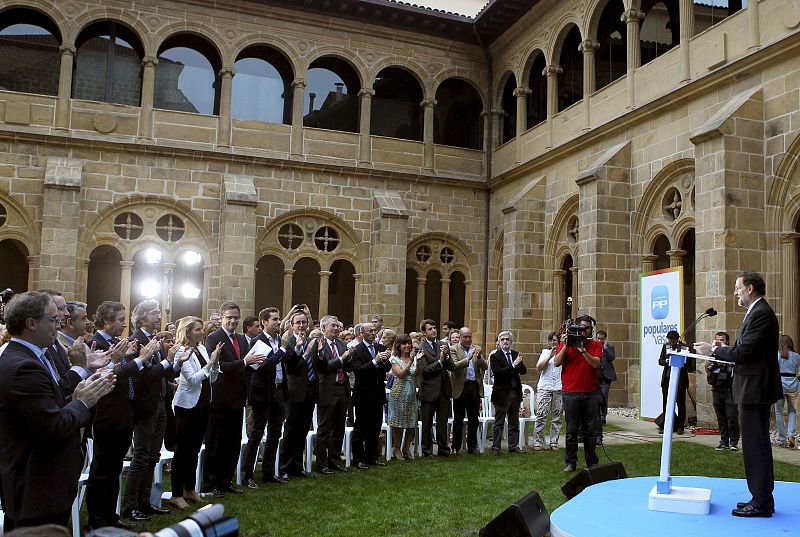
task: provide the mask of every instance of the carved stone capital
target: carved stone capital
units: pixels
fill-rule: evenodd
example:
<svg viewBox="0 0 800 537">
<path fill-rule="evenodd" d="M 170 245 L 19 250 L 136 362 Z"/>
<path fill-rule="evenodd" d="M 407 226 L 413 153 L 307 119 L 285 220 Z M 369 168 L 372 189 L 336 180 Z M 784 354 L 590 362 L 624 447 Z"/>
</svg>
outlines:
<svg viewBox="0 0 800 537">
<path fill-rule="evenodd" d="M 436 99 L 432 98 L 426 98 L 421 101 L 420 105 L 424 108 L 430 107 L 434 107 L 437 103 Z"/>
<path fill-rule="evenodd" d="M 75 56 L 77 51 L 76 52 L 76 47 L 72 44 L 64 44 L 59 47 L 59 51 L 60 51 L 62 55 L 68 54 L 69 55 Z"/>
<path fill-rule="evenodd" d="M 592 53 L 600 48 L 600 43 L 596 41 L 590 39 L 586 39 L 580 43 L 579 47 L 579 51 L 585 53 L 587 52 Z"/>
<path fill-rule="evenodd" d="M 234 68 L 232 67 L 223 67 L 219 72 L 219 76 L 223 78 L 227 77 L 231 77 L 235 76 L 236 72 Z"/>
<path fill-rule="evenodd" d="M 555 65 L 548 65 L 542 70 L 542 75 L 547 77 L 556 76 L 563 73 L 563 69 L 559 66 Z"/>
<path fill-rule="evenodd" d="M 516 88 L 513 92 L 514 97 L 526 96 L 530 95 L 533 91 L 525 87 L 521 86 Z"/>
<path fill-rule="evenodd" d="M 305 88 L 307 84 L 306 80 L 301 78 L 299 78 L 294 80 L 291 84 L 292 88 L 296 88 L 298 87 Z"/>
<path fill-rule="evenodd" d="M 624 11 L 620 19 L 627 24 L 637 23 L 637 24 L 644 20 L 645 14 L 642 10 L 630 9 L 625 11 Z"/>
<path fill-rule="evenodd" d="M 151 67 L 149 66 L 155 67 L 158 63 L 158 58 L 150 56 L 147 56 L 142 59 L 142 62 L 141 62 L 144 67 Z"/>
<path fill-rule="evenodd" d="M 370 98 L 374 96 L 376 92 L 373 88 L 363 88 L 361 89 L 360 89 L 357 95 L 361 98 L 365 97 Z"/>
</svg>

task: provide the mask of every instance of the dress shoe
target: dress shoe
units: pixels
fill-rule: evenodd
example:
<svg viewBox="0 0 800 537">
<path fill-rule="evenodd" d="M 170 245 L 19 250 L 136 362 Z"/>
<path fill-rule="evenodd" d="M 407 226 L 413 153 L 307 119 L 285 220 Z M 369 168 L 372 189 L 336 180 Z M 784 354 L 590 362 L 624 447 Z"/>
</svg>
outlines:
<svg viewBox="0 0 800 537">
<path fill-rule="evenodd" d="M 346 473 L 348 472 L 348 468 L 346 468 L 338 464 L 333 464 L 329 465 L 330 469 L 341 472 Z"/>
<path fill-rule="evenodd" d="M 731 451 L 735 452 L 739 451 L 738 444 L 736 443 L 731 443 L 729 449 Z"/>
<path fill-rule="evenodd" d="M 284 480 L 282 477 L 275 475 L 266 475 L 268 476 L 263 476 L 262 481 L 265 483 L 269 483 L 284 484 L 288 482 L 288 479 Z"/>
<path fill-rule="evenodd" d="M 749 503 L 751 502 L 737 502 L 736 506 L 738 510 L 739 509 L 742 509 L 751 504 Z M 770 508 L 771 513 L 774 513 L 775 511 L 774 507 Z"/>
<path fill-rule="evenodd" d="M 677 434 L 679 435 L 683 435 L 685 432 L 684 428 L 682 427 L 681 427 L 677 429 Z"/>
<path fill-rule="evenodd" d="M 185 499 L 181 497 L 173 497 L 164 501 L 165 505 L 170 505 L 173 509 L 182 510 L 188 509 L 189 505 Z"/>
<path fill-rule="evenodd" d="M 225 493 L 222 489 L 214 488 L 211 493 L 211 496 L 215 498 L 223 498 L 225 497 Z"/>
<path fill-rule="evenodd" d="M 772 510 L 768 509 L 764 509 L 747 504 L 743 507 L 732 510 L 732 515 L 739 517 L 760 517 L 767 518 L 772 517 Z"/>
<path fill-rule="evenodd" d="M 658 427 L 658 434 L 663 434 L 664 431 L 662 427 Z"/>
<path fill-rule="evenodd" d="M 250 478 L 246 480 L 246 485 L 248 488 L 256 490 L 259 489 L 259 486 L 254 479 Z"/>
<path fill-rule="evenodd" d="M 193 490 L 188 492 L 184 492 L 183 499 L 190 503 L 200 503 L 204 504 L 208 502 L 203 499 L 196 491 Z"/>
<path fill-rule="evenodd" d="M 379 460 L 376 460 L 372 461 L 368 461 L 367 465 L 374 466 L 385 467 L 386 465 L 386 463 Z"/>
<path fill-rule="evenodd" d="M 517 447 L 509 449 L 509 453 L 522 453 L 522 449 L 520 447 Z"/>
<path fill-rule="evenodd" d="M 355 467 L 360 470 L 365 470 L 369 469 L 369 466 L 366 464 L 362 462 L 359 462 L 355 464 Z"/>
<path fill-rule="evenodd" d="M 139 511 L 148 515 L 167 515 L 171 513 L 170 509 L 163 508 L 150 504 L 139 507 Z"/>
<path fill-rule="evenodd" d="M 292 477 L 296 477 L 309 478 L 314 476 L 310 473 L 303 470 L 299 470 L 301 471 L 293 471 L 288 473 L 288 476 Z"/>
<path fill-rule="evenodd" d="M 331 469 L 327 467 L 324 467 L 320 469 L 319 472 L 320 473 L 324 475 L 330 475 L 334 474 L 334 470 Z"/>
<path fill-rule="evenodd" d="M 231 484 L 226 487 L 225 487 L 221 490 L 226 493 L 240 494 L 244 494 L 244 490 L 235 486 Z"/>
<path fill-rule="evenodd" d="M 567 463 L 563 469 L 563 472 L 567 472 L 568 473 L 577 471 L 576 470 L 576 465 L 574 464 L 568 463 L 568 465 Z"/>
<path fill-rule="evenodd" d="M 123 529 L 130 530 L 134 529 L 136 527 L 136 523 L 127 521 L 120 518 L 118 518 L 111 523 L 110 526 L 117 528 Z"/>
<path fill-rule="evenodd" d="M 148 521 L 151 517 L 137 509 L 126 509 L 123 513 L 123 517 L 135 522 L 144 521 Z"/>
</svg>

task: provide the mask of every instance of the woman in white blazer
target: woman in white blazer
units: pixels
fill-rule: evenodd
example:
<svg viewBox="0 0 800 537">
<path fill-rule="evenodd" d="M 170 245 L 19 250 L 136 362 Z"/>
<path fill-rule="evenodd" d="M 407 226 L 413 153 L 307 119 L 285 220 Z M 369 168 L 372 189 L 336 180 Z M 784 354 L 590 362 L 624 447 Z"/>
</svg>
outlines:
<svg viewBox="0 0 800 537">
<path fill-rule="evenodd" d="M 181 372 L 173 402 L 176 432 L 176 446 L 172 463 L 171 479 L 173 497 L 166 502 L 178 509 L 186 509 L 189 503 L 203 503 L 202 499 L 196 490 L 196 470 L 199 452 L 205 435 L 211 396 L 211 384 L 216 378 L 219 372 L 218 360 L 221 349 L 221 344 L 210 355 L 202 343 L 203 339 L 203 322 L 200 318 L 189 316 L 179 319 L 175 342 L 180 346 L 175 357 L 181 361 Z"/>
</svg>

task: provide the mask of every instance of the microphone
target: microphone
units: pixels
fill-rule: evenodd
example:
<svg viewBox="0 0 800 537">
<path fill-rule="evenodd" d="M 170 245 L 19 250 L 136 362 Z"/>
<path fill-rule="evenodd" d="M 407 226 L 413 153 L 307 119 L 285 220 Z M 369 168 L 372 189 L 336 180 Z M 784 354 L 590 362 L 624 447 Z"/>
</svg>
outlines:
<svg viewBox="0 0 800 537">
<path fill-rule="evenodd" d="M 705 311 L 705 315 L 709 317 L 711 317 L 716 316 L 718 312 L 717 312 L 712 306 Z"/>
</svg>

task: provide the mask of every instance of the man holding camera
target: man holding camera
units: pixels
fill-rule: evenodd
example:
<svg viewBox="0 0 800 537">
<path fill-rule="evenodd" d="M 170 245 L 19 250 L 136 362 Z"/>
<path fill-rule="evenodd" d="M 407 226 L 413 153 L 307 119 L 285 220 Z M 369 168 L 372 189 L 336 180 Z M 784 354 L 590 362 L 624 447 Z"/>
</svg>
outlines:
<svg viewBox="0 0 800 537">
<path fill-rule="evenodd" d="M 561 337 L 561 341 L 554 360 L 555 366 L 562 366 L 562 396 L 567 424 L 565 462 L 564 472 L 573 472 L 577 469 L 578 429 L 584 430 L 585 460 L 588 468 L 596 465 L 599 461 L 596 452 L 596 440 L 600 417 L 599 406 L 600 389 L 597 372 L 603 352 L 602 342 L 590 339 L 595 321 L 590 315 L 584 315 L 576 318 L 576 324 L 567 323 Z"/>
</svg>

